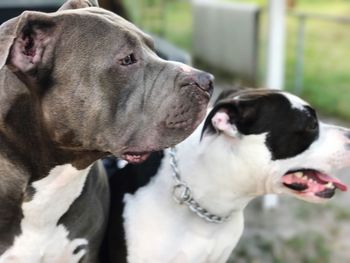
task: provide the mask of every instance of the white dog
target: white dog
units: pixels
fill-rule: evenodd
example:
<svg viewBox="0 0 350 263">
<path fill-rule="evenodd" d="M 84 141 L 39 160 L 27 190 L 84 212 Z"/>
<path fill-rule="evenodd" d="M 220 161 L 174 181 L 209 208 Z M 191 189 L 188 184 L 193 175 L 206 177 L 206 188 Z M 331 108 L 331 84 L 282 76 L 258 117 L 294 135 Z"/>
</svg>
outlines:
<svg viewBox="0 0 350 263">
<path fill-rule="evenodd" d="M 344 191 L 348 189 L 342 182 L 331 175 L 334 171 L 350 164 L 350 135 L 349 130 L 319 122 L 313 109 L 305 102 L 299 98 L 286 92 L 266 90 L 249 90 L 238 93 L 228 92 L 221 95 L 202 126 L 189 138 L 177 146 L 177 154 L 168 150 L 162 160 L 162 154 L 155 155 L 143 165 L 134 166 L 128 165 L 111 179 L 112 197 L 112 211 L 107 238 L 109 262 L 152 263 L 217 263 L 226 262 L 237 243 L 243 231 L 243 209 L 255 197 L 271 193 L 281 194 L 285 193 L 312 202 L 321 202 L 332 197 L 337 189 Z"/>
</svg>

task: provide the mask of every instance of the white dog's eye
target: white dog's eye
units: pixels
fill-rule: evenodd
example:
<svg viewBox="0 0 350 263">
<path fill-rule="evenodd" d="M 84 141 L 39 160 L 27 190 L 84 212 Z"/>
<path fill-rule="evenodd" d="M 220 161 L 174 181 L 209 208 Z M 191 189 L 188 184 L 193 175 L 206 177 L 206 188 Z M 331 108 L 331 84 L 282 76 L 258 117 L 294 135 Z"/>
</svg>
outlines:
<svg viewBox="0 0 350 263">
<path fill-rule="evenodd" d="M 136 63 L 137 61 L 133 53 L 129 55 L 120 60 L 121 65 L 126 66 Z"/>
</svg>

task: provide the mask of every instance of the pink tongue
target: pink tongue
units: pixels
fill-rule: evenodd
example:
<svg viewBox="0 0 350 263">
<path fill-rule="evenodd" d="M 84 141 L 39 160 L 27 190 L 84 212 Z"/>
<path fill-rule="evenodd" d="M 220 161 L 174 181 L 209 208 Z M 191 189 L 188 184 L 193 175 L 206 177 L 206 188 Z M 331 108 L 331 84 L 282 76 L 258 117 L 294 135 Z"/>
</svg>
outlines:
<svg viewBox="0 0 350 263">
<path fill-rule="evenodd" d="M 333 178 L 325 174 L 318 173 L 314 175 L 319 179 L 319 180 L 324 182 L 325 183 L 331 182 L 332 183 L 339 189 L 342 191 L 347 191 L 348 187 L 339 180 L 335 178 Z"/>
</svg>

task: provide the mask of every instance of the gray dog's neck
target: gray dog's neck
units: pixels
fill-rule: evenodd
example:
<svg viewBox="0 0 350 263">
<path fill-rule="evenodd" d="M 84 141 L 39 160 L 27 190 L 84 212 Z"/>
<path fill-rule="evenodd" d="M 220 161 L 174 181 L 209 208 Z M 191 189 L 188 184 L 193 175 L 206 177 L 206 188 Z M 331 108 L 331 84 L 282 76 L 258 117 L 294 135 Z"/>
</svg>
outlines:
<svg viewBox="0 0 350 263">
<path fill-rule="evenodd" d="M 13 167 L 16 167 L 21 170 L 23 175 L 32 181 L 45 177 L 53 167 L 63 164 L 70 163 L 79 169 L 83 169 L 101 156 L 101 153 L 96 153 L 71 149 L 65 149 L 60 145 L 55 144 L 50 138 L 49 132 L 42 122 L 43 112 L 41 112 L 40 99 L 5 66 L 1 71 L 0 78 L 0 83 L 3 83 L 0 87 L 0 153 L 0 162 L 7 162 L 17 164 Z M 0 173 L 11 173 L 11 171 L 3 171 L 1 168 Z"/>
</svg>

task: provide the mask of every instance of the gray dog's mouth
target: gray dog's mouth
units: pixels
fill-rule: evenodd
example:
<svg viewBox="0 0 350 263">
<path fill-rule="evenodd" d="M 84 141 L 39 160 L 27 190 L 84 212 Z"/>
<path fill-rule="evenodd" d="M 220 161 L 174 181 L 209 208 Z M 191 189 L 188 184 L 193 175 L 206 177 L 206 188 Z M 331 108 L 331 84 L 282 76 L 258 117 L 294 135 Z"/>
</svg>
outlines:
<svg viewBox="0 0 350 263">
<path fill-rule="evenodd" d="M 144 152 L 126 152 L 123 154 L 122 155 L 122 159 L 123 159 L 129 163 L 136 164 L 140 163 L 144 161 L 148 158 L 151 153 L 151 151 L 146 151 Z"/>
<path fill-rule="evenodd" d="M 165 120 L 161 122 L 157 128 L 160 135 L 156 138 L 150 137 L 146 147 L 144 141 L 135 144 L 139 145 L 143 145 L 143 147 L 129 147 L 122 153 L 121 158 L 129 163 L 138 164 L 146 160 L 152 152 L 167 148 L 180 142 L 188 136 L 190 135 L 190 131 L 193 131 L 204 118 L 208 102 L 213 92 L 213 86 L 211 83 L 204 87 L 203 87 L 195 82 L 190 82 L 181 86 L 182 90 L 181 97 L 187 103 L 174 103 L 166 116 Z M 173 133 L 173 137 L 169 135 Z M 161 145 L 160 142 L 164 142 Z"/>
<path fill-rule="evenodd" d="M 203 95 L 209 100 L 211 97 L 213 93 L 214 87 L 212 84 L 208 85 L 209 86 L 205 88 L 201 86 L 194 82 L 192 82 L 182 85 L 182 88 L 185 87 L 189 88 L 198 89 L 202 94 Z"/>
</svg>

